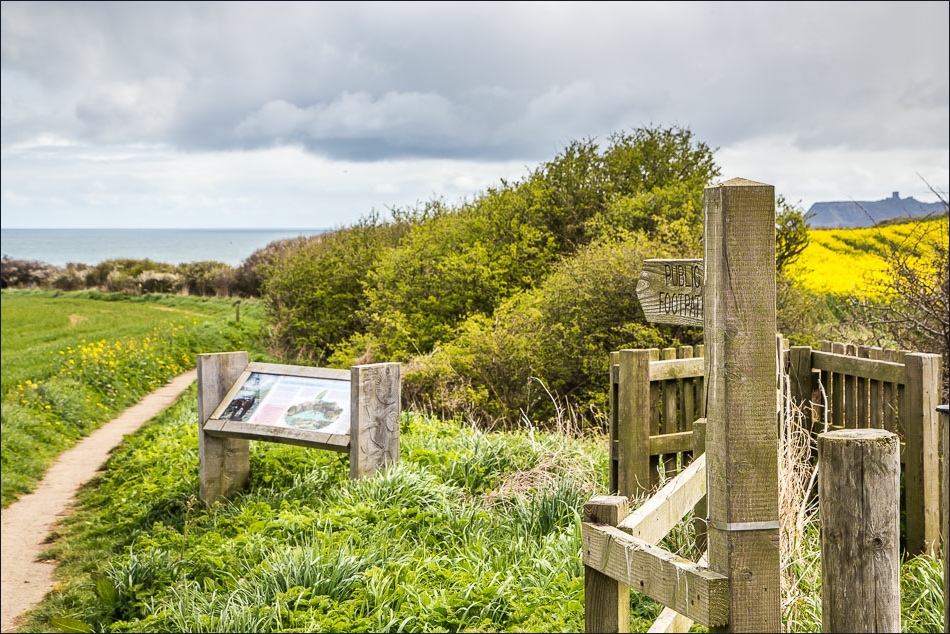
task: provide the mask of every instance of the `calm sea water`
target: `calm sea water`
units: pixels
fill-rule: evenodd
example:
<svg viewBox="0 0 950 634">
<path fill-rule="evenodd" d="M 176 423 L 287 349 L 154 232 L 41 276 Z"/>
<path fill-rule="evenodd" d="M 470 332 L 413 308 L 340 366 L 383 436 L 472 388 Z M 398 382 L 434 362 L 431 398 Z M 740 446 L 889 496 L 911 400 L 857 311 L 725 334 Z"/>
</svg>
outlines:
<svg viewBox="0 0 950 634">
<path fill-rule="evenodd" d="M 36 260 L 59 266 L 72 262 L 94 265 L 105 260 L 121 258 L 145 259 L 172 264 L 209 260 L 220 261 L 236 267 L 257 250 L 277 240 L 324 233 L 325 229 L 283 229 L 279 230 L 255 229 L 0 229 L 0 248 L 4 257 L 26 260 Z"/>
</svg>

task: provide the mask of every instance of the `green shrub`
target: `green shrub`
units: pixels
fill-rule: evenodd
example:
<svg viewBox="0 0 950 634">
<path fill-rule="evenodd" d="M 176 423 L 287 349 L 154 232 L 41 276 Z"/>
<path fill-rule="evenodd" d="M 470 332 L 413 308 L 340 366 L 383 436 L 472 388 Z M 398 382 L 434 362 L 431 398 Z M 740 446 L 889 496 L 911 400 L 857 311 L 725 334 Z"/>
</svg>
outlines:
<svg viewBox="0 0 950 634">
<path fill-rule="evenodd" d="M 623 348 L 663 347 L 677 343 L 692 344 L 702 335 L 694 330 L 646 324 L 635 292 L 643 258 L 670 255 L 669 249 L 642 237 L 616 242 L 598 242 L 580 251 L 574 258 L 564 260 L 540 286 L 503 302 L 491 317 L 474 316 L 461 325 L 457 338 L 431 355 L 418 356 L 407 365 L 404 375 L 404 389 L 407 399 L 445 414 L 475 414 L 486 423 L 516 426 L 523 418 L 542 423 L 573 413 L 574 418 L 593 422 L 606 407 L 607 389 L 605 381 L 609 352 Z"/>
</svg>

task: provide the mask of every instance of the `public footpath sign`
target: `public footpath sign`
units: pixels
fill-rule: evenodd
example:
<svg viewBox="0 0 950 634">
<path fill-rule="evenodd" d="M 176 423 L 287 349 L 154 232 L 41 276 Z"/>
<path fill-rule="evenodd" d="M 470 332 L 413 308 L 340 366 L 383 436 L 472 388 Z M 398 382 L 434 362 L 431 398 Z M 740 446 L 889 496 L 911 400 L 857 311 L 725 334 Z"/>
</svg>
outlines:
<svg viewBox="0 0 950 634">
<path fill-rule="evenodd" d="M 637 287 L 637 295 L 647 321 L 653 323 L 663 323 L 702 328 L 704 319 L 703 307 L 704 277 L 704 261 L 700 259 L 646 259 L 643 264 L 641 275 Z"/>
</svg>

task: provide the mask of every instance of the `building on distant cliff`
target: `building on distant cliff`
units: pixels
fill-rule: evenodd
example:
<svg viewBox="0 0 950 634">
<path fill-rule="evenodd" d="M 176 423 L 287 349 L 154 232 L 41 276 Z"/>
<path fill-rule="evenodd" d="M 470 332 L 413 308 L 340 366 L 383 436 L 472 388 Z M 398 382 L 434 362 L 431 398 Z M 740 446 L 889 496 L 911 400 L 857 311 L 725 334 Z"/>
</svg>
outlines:
<svg viewBox="0 0 950 634">
<path fill-rule="evenodd" d="M 808 211 L 810 226 L 816 228 L 845 228 L 870 227 L 881 221 L 897 218 L 912 218 L 930 215 L 938 216 L 946 213 L 946 207 L 942 202 L 926 203 L 918 201 L 914 197 L 900 198 L 899 192 L 894 191 L 891 197 L 876 201 L 847 201 L 814 203 Z"/>
</svg>

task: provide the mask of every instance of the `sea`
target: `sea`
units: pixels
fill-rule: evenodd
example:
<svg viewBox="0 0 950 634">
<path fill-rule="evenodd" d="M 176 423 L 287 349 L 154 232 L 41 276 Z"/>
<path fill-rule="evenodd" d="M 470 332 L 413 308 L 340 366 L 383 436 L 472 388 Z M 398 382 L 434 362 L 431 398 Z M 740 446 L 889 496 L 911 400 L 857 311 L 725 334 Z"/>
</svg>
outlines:
<svg viewBox="0 0 950 634">
<path fill-rule="evenodd" d="M 94 265 L 109 259 L 145 259 L 174 265 L 199 261 L 217 261 L 236 267 L 256 251 L 275 241 L 324 233 L 327 229 L 101 229 L 0 229 L 0 249 L 4 258 L 38 261 L 62 267 L 69 263 Z"/>
</svg>

